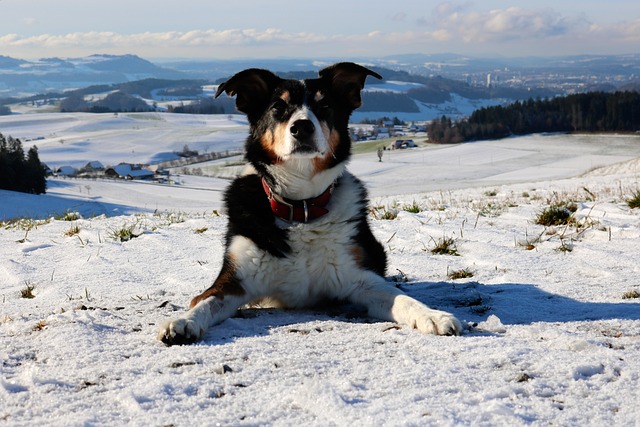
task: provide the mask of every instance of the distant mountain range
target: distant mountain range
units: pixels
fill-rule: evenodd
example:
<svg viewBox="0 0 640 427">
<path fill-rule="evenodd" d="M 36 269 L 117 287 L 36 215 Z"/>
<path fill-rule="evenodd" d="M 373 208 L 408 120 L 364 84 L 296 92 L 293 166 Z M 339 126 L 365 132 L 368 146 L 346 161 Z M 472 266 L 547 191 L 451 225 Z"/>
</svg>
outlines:
<svg viewBox="0 0 640 427">
<path fill-rule="evenodd" d="M 370 59 L 352 59 L 384 75 L 385 81 L 369 81 L 363 95 L 364 105 L 353 115 L 356 120 L 396 116 L 408 120 L 423 120 L 442 116 L 466 116 L 479 107 L 532 98 L 543 98 L 588 91 L 640 90 L 640 55 L 583 56 L 548 58 L 476 58 L 454 54 L 413 54 Z M 254 67 L 270 69 L 286 78 L 309 78 L 317 75 L 317 70 L 344 59 L 332 58 L 312 59 L 198 60 L 150 61 L 134 55 L 92 55 L 84 58 L 46 58 L 32 61 L 0 56 L 0 106 L 6 114 L 11 112 L 5 105 L 66 100 L 65 107 L 82 102 L 83 97 L 119 91 L 134 97 L 142 98 L 153 108 L 152 104 L 175 101 L 172 107 L 211 98 L 211 89 L 204 91 L 204 86 L 217 83 L 243 69 Z M 232 101 L 222 98 L 212 107 L 208 104 L 197 107 L 214 108 L 225 113 L 235 111 Z M 93 111 L 94 105 L 82 105 L 69 111 Z"/>
<path fill-rule="evenodd" d="M 89 85 L 123 83 L 147 78 L 170 79 L 204 79 L 212 81 L 229 76 L 242 69 L 253 67 L 265 68 L 278 72 L 291 72 L 312 71 L 344 59 L 332 58 L 306 59 L 186 60 L 166 60 L 152 62 L 134 55 L 92 55 L 84 58 L 46 58 L 32 61 L 0 56 L 0 97 L 20 96 L 85 87 Z M 353 61 L 372 66 L 424 76 L 440 76 L 452 79 L 463 80 L 472 85 L 487 85 L 487 76 L 491 73 L 494 84 L 509 82 L 512 86 L 519 84 L 537 87 L 549 87 L 555 80 L 558 88 L 563 89 L 563 84 L 582 85 L 587 88 L 605 84 L 610 89 L 640 80 L 640 54 L 558 57 L 545 58 L 537 57 L 507 58 L 478 58 L 448 53 L 440 54 L 419 54 L 390 56 L 379 58 L 354 58 Z"/>
<path fill-rule="evenodd" d="M 350 61 L 426 76 L 437 75 L 448 78 L 496 72 L 510 71 L 516 73 L 538 73 L 542 70 L 554 73 L 581 75 L 586 72 L 598 75 L 612 75 L 640 78 L 640 54 L 618 55 L 586 55 L 559 57 L 526 57 L 508 58 L 504 57 L 484 58 L 448 53 L 439 54 L 406 54 L 373 58 L 354 58 Z M 183 72 L 197 78 L 217 78 L 230 75 L 242 69 L 254 67 L 265 68 L 278 72 L 315 70 L 338 61 L 344 61 L 344 58 L 323 58 L 319 59 L 287 59 L 207 60 L 156 61 L 168 68 Z"/>
<path fill-rule="evenodd" d="M 88 57 L 63 59 L 59 58 L 46 58 L 34 61 L 22 60 L 4 56 L 0 56 L 0 97 L 22 95 L 26 95 L 79 88 L 92 85 L 120 83 L 150 78 L 177 79 L 185 78 L 185 74 L 180 71 L 159 66 L 134 55 L 93 55 Z"/>
</svg>

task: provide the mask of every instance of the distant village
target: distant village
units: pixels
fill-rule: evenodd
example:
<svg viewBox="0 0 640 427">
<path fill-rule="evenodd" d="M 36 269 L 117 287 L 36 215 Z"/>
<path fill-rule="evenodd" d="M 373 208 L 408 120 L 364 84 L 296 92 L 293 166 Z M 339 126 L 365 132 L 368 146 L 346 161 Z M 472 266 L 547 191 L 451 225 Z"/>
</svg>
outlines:
<svg viewBox="0 0 640 427">
<path fill-rule="evenodd" d="M 62 177 L 93 179 L 100 178 L 126 180 L 140 180 L 151 181 L 162 184 L 171 184 L 171 170 L 194 164 L 240 155 L 242 151 L 227 151 L 219 153 L 211 153 L 201 154 L 195 150 L 190 150 L 186 145 L 182 152 L 175 152 L 177 158 L 173 160 L 151 164 L 128 163 L 124 162 L 114 166 L 105 166 L 99 161 L 92 161 L 81 167 L 77 168 L 70 166 L 62 166 L 54 168 L 46 167 L 48 175 Z"/>
<path fill-rule="evenodd" d="M 155 165 L 141 164 L 121 163 L 117 165 L 105 167 L 100 161 L 91 161 L 81 168 L 77 168 L 70 166 L 63 166 L 52 169 L 47 166 L 47 174 L 51 176 L 82 178 L 102 178 L 132 180 L 141 180 L 156 181 L 160 183 L 168 183 L 169 171 L 165 169 L 160 169 Z"/>
<path fill-rule="evenodd" d="M 141 180 L 154 182 L 162 184 L 171 184 L 172 171 L 181 168 L 182 173 L 190 173 L 186 166 L 234 156 L 243 155 L 243 150 L 203 153 L 190 149 L 186 144 L 182 151 L 173 153 L 177 156 L 173 160 L 150 164 L 129 163 L 123 162 L 119 164 L 106 166 L 98 160 L 92 161 L 79 168 L 68 165 L 59 166 L 52 168 L 46 165 L 47 175 L 51 176 L 92 179 Z M 385 119 L 372 124 L 354 124 L 349 127 L 352 140 L 356 143 L 362 141 L 384 141 L 383 150 L 407 149 L 416 147 L 414 140 L 407 137 L 426 133 L 426 124 L 409 124 L 401 123 L 397 120 Z"/>
<path fill-rule="evenodd" d="M 351 124 L 349 129 L 351 134 L 352 141 L 356 142 L 368 140 L 384 140 L 396 138 L 403 138 L 407 136 L 414 136 L 418 134 L 426 134 L 427 130 L 427 122 L 417 122 L 405 123 L 394 117 L 394 119 L 381 119 L 371 124 L 364 123 L 358 124 Z M 388 149 L 393 149 L 389 145 Z"/>
</svg>

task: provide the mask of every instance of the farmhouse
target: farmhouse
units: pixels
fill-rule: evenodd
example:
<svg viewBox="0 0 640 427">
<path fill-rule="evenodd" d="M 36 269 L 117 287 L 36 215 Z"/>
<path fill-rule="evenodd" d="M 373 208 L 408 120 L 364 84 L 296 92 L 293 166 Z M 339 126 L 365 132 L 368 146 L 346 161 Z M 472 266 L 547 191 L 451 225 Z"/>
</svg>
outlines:
<svg viewBox="0 0 640 427">
<path fill-rule="evenodd" d="M 75 176 L 77 173 L 77 169 L 71 166 L 61 166 L 55 170 L 55 174 L 61 176 Z"/>
<path fill-rule="evenodd" d="M 82 178 L 94 178 L 104 176 L 105 169 L 101 162 L 96 161 L 89 162 L 83 167 L 78 170 L 76 176 Z"/>
<path fill-rule="evenodd" d="M 86 164 L 82 169 L 84 172 L 93 172 L 104 171 L 105 169 L 103 165 L 100 161 L 91 161 Z"/>
<path fill-rule="evenodd" d="M 115 166 L 110 167 L 105 170 L 105 176 L 112 178 L 134 180 L 143 180 L 152 179 L 155 173 L 147 169 L 143 165 L 137 164 L 121 163 Z"/>
</svg>

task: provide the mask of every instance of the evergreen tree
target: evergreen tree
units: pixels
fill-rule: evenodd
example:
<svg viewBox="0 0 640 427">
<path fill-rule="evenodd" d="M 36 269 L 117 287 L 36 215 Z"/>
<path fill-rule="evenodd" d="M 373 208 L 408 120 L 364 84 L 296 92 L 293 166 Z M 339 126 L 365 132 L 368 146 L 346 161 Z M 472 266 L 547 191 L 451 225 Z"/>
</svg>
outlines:
<svg viewBox="0 0 640 427">
<path fill-rule="evenodd" d="M 37 147 L 32 147 L 28 152 L 26 159 L 21 141 L 10 136 L 6 138 L 0 133 L 0 189 L 25 192 L 36 194 L 46 193 L 46 173 L 43 165 L 39 159 Z"/>
<path fill-rule="evenodd" d="M 21 141 L 10 136 L 6 138 L 7 150 L 6 154 L 7 164 L 7 181 L 8 189 L 16 191 L 22 191 L 22 175 L 21 173 L 24 167 L 24 153 Z"/>
<path fill-rule="evenodd" d="M 28 150 L 25 171 L 26 174 L 25 179 L 26 186 L 24 191 L 35 194 L 41 194 L 46 192 L 46 172 L 44 167 L 39 158 L 37 146 L 35 145 Z"/>
<path fill-rule="evenodd" d="M 8 154 L 8 149 L 7 142 L 4 136 L 0 132 L 0 188 L 7 188 L 3 185 L 6 183 L 13 182 L 14 178 L 12 175 L 13 171 L 10 166 Z"/>
</svg>

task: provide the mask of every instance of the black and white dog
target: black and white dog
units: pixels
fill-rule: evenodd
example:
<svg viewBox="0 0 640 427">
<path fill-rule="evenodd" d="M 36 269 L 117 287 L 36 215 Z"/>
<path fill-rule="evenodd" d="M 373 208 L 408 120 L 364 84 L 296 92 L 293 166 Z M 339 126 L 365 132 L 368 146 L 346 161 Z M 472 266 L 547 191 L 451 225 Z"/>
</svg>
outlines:
<svg viewBox="0 0 640 427">
<path fill-rule="evenodd" d="M 228 222 L 225 253 L 221 271 L 212 286 L 192 300 L 189 311 L 163 325 L 157 338 L 169 345 L 191 343 L 203 337 L 208 328 L 232 316 L 239 307 L 254 302 L 267 302 L 272 306 L 295 308 L 310 306 L 324 300 L 342 300 L 366 307 L 371 317 L 405 324 L 422 332 L 443 335 L 460 335 L 462 324 L 451 314 L 435 310 L 408 296 L 385 280 L 386 256 L 383 247 L 374 237 L 367 221 L 368 211 L 366 190 L 361 182 L 346 170 L 351 148 L 347 122 L 352 112 L 361 105 L 361 94 L 367 75 L 382 79 L 377 73 L 354 63 L 339 63 L 319 71 L 319 78 L 303 80 L 285 80 L 266 70 L 250 69 L 240 72 L 219 86 L 216 97 L 223 92 L 235 97 L 238 110 L 247 114 L 251 132 L 246 143 L 246 158 L 249 164 L 244 173 L 233 181 L 225 194 Z"/>
</svg>

